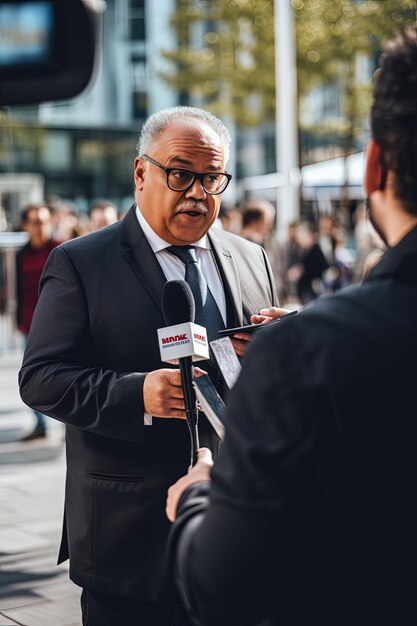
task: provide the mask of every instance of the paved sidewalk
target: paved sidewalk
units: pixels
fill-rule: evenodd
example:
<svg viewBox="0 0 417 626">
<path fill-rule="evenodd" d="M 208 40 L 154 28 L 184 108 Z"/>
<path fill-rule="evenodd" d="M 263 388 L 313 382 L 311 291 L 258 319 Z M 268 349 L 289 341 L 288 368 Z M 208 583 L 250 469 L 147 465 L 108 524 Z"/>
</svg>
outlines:
<svg viewBox="0 0 417 626">
<path fill-rule="evenodd" d="M 21 359 L 21 352 L 0 354 L 0 626 L 82 626 L 79 604 L 80 589 L 68 580 L 68 562 L 56 567 L 62 523 L 65 471 L 65 456 L 62 425 L 51 419 L 48 438 L 27 442 L 19 441 L 33 428 L 35 421 L 31 411 L 20 399 L 17 386 L 17 374 Z"/>
</svg>

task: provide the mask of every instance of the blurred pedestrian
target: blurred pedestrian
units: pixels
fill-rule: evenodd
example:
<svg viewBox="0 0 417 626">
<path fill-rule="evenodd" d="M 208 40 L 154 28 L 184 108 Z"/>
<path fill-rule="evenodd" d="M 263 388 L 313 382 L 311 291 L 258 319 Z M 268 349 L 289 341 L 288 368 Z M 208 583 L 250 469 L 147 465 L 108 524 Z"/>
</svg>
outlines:
<svg viewBox="0 0 417 626">
<path fill-rule="evenodd" d="M 76 205 L 68 201 L 62 201 L 54 213 L 54 236 L 61 242 L 68 241 L 88 233 L 89 229 L 80 216 Z"/>
<path fill-rule="evenodd" d="M 241 208 L 242 220 L 242 225 L 240 235 L 245 238 L 261 245 L 264 247 L 268 244 L 274 227 L 275 213 L 275 208 L 269 201 L 262 199 L 256 199 L 245 202 Z"/>
<path fill-rule="evenodd" d="M 334 292 L 353 283 L 353 271 L 355 264 L 355 257 L 352 251 L 347 248 L 346 243 L 346 235 L 344 229 L 334 224 L 331 233 L 332 255 L 329 254 L 326 258 L 330 267 L 325 272 L 323 278 L 324 286 L 326 291 Z"/>
<path fill-rule="evenodd" d="M 310 307 L 259 332 L 245 358 L 241 374 L 229 397 L 225 439 L 213 469 L 209 450 L 201 449 L 198 463 L 169 490 L 167 508 L 169 519 L 176 521 L 171 534 L 170 554 L 178 581 L 198 623 L 207 626 L 228 626 L 236 624 L 275 626 L 344 626 L 407 625 L 417 624 L 417 606 L 415 602 L 417 546 L 416 539 L 417 511 L 413 494 L 417 475 L 415 393 L 417 370 L 417 25 L 400 32 L 389 42 L 376 75 L 371 120 L 372 139 L 367 146 L 364 185 L 368 198 L 370 219 L 388 247 L 379 263 L 371 270 L 363 282 L 316 301 Z"/>
<path fill-rule="evenodd" d="M 279 299 L 282 305 L 298 302 L 296 282 L 289 279 L 288 273 L 289 267 L 296 266 L 300 263 L 302 256 L 302 252 L 297 240 L 297 232 L 298 222 L 295 221 L 288 224 L 287 239 L 279 247 L 279 264 L 278 271 L 279 281 L 277 281 L 277 275 L 274 273 L 277 283 L 280 287 L 277 286 Z"/>
<path fill-rule="evenodd" d="M 283 297 L 284 291 L 282 281 L 282 273 L 280 248 L 276 238 L 275 223 L 275 207 L 271 202 L 263 198 L 255 198 L 247 201 L 241 206 L 242 226 L 240 234 L 241 236 L 262 246 L 266 252 L 272 268 L 278 295 L 280 302 Z"/>
<path fill-rule="evenodd" d="M 21 226 L 29 235 L 28 243 L 16 254 L 16 297 L 17 301 L 16 314 L 18 330 L 27 338 L 38 299 L 38 290 L 40 278 L 49 254 L 60 242 L 52 238 L 52 213 L 46 203 L 28 204 L 21 212 Z M 47 437 L 47 419 L 41 411 L 34 410 L 36 421 L 34 429 L 23 440 L 28 440 Z"/>
<path fill-rule="evenodd" d="M 318 230 L 317 241 L 329 265 L 333 264 L 334 258 L 334 230 L 336 226 L 334 217 L 328 213 L 320 213 L 318 219 Z"/>
<path fill-rule="evenodd" d="M 236 234 L 240 234 L 241 228 L 241 214 L 239 210 L 234 207 L 224 207 L 222 205 L 219 212 L 218 219 L 221 223 L 223 229 L 229 232 Z"/>
<path fill-rule="evenodd" d="M 103 199 L 101 200 L 97 200 L 90 205 L 89 212 L 89 230 L 94 231 L 117 222 L 119 218 L 116 206 L 108 200 Z"/>
<path fill-rule="evenodd" d="M 324 292 L 323 275 L 329 265 L 318 241 L 316 232 L 312 224 L 306 221 L 298 224 L 296 228 L 296 239 L 300 253 L 300 257 L 298 261 L 287 270 L 287 277 L 290 282 L 295 284 L 298 300 L 303 305 L 307 304 Z"/>
</svg>

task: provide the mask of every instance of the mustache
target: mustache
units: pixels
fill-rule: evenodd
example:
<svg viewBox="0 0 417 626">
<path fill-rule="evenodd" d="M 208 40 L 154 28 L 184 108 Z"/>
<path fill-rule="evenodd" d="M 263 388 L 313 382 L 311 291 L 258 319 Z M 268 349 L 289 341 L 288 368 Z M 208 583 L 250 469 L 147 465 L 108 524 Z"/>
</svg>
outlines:
<svg viewBox="0 0 417 626">
<path fill-rule="evenodd" d="M 177 209 L 177 212 L 189 211 L 198 211 L 202 213 L 203 214 L 207 214 L 208 210 L 204 203 L 200 201 L 188 200 L 186 200 L 179 205 Z"/>
</svg>

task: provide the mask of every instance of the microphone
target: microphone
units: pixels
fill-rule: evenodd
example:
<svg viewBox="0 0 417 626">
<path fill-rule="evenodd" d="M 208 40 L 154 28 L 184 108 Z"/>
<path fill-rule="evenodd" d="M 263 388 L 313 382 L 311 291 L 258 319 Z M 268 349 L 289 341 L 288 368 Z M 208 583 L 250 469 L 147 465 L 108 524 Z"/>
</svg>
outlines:
<svg viewBox="0 0 417 626">
<path fill-rule="evenodd" d="M 192 361 L 209 359 L 209 353 L 206 329 L 194 323 L 195 315 L 195 304 L 192 292 L 187 282 L 183 280 L 172 280 L 165 283 L 162 293 L 162 309 L 167 328 L 157 330 L 161 357 L 162 361 L 170 363 L 179 364 L 181 375 L 181 381 L 184 397 L 185 409 L 191 440 L 191 465 L 195 465 L 197 458 L 197 451 L 199 446 L 198 431 L 198 411 L 196 407 L 196 400 L 195 393 L 192 383 Z"/>
<path fill-rule="evenodd" d="M 194 322 L 195 316 L 195 301 L 191 290 L 187 282 L 183 280 L 170 280 L 165 283 L 162 293 L 162 308 L 165 321 L 168 326 L 172 326 L 186 322 Z"/>
<path fill-rule="evenodd" d="M 163 288 L 161 306 L 167 327 L 157 330 L 161 360 L 169 363 L 178 364 L 180 358 L 191 357 L 193 361 L 206 360 L 210 359 L 206 328 L 194 323 L 195 313 L 195 304 L 192 292 L 187 282 L 183 280 L 172 280 L 165 283 Z"/>
</svg>

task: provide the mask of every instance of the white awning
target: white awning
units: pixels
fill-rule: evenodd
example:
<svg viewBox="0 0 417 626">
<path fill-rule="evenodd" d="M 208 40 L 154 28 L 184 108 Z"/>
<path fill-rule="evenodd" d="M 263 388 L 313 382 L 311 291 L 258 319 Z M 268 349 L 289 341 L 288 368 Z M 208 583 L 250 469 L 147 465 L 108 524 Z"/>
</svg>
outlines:
<svg viewBox="0 0 417 626">
<path fill-rule="evenodd" d="M 340 199 L 345 180 L 345 160 L 342 156 L 302 167 L 301 175 L 303 199 L 323 201 Z M 348 198 L 353 199 L 365 199 L 365 194 L 363 188 L 364 164 L 364 153 L 360 152 L 348 156 L 346 163 L 348 174 Z M 255 191 L 260 194 L 265 191 L 278 189 L 282 182 L 282 174 L 278 173 L 269 174 L 244 178 L 239 185 L 245 192 L 249 192 L 253 195 Z M 269 197 L 270 193 L 264 194 Z"/>
</svg>

